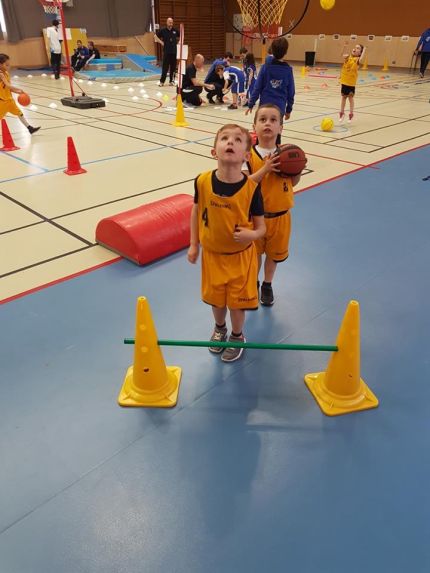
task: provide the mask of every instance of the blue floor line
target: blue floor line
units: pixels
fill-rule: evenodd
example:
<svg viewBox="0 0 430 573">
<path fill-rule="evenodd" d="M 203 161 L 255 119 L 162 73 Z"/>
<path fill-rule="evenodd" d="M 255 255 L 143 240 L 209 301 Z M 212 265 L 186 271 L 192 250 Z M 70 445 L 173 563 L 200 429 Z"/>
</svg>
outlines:
<svg viewBox="0 0 430 573">
<path fill-rule="evenodd" d="M 41 170 L 44 172 L 48 172 L 49 170 L 45 168 L 38 165 L 36 165 L 22 158 L 18 157 L 10 152 L 1 152 L 3 153 L 8 157 L 12 158 L 23 163 L 27 165 Z M 38 175 L 36 174 L 31 174 L 34 175 Z"/>
<path fill-rule="evenodd" d="M 165 149 L 174 149 L 177 147 L 197 143 L 211 139 L 213 137 L 206 137 L 199 140 L 193 141 L 186 141 L 178 144 L 168 145 L 152 148 L 145 150 L 100 159 L 87 162 L 82 162 L 81 165 L 84 166 L 107 161 L 115 160 L 147 153 L 153 151 L 157 151 Z M 41 169 L 43 172 L 7 179 L 0 180 L 0 183 L 6 183 L 37 176 L 62 171 L 67 167 L 65 166 L 53 169 L 48 169 L 30 164 L 34 167 Z M 21 161 L 25 161 L 12 155 L 9 156 Z"/>
</svg>

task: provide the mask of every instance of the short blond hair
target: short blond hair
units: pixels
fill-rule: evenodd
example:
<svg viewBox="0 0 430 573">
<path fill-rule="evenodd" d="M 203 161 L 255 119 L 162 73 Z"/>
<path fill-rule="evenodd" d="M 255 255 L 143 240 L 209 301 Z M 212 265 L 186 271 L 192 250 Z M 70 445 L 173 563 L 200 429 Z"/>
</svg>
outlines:
<svg viewBox="0 0 430 573">
<path fill-rule="evenodd" d="M 250 151 L 252 146 L 252 139 L 248 129 L 236 124 L 226 124 L 219 129 L 216 134 L 214 142 L 214 147 L 216 146 L 218 139 L 218 138 L 222 132 L 228 129 L 238 129 L 244 136 L 245 134 L 246 142 L 246 147 L 247 151 Z"/>
</svg>

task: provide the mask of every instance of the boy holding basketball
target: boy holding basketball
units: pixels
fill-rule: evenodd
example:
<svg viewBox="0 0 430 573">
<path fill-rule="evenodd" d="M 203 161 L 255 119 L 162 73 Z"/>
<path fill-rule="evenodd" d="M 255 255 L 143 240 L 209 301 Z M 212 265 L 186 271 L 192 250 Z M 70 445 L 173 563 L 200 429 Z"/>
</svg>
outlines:
<svg viewBox="0 0 430 573">
<path fill-rule="evenodd" d="M 354 103 L 355 87 L 357 82 L 359 65 L 364 57 L 365 49 L 361 44 L 358 44 L 352 49 L 351 54 L 345 53 L 343 55 L 344 61 L 341 72 L 341 108 L 339 114 L 339 121 L 343 122 L 345 114 L 345 109 L 347 98 L 349 101 L 350 109 L 348 122 L 352 121 L 354 113 Z"/>
<path fill-rule="evenodd" d="M 277 140 L 282 130 L 283 115 L 277 105 L 267 103 L 258 107 L 254 120 L 254 127 L 258 143 L 252 148 L 248 166 L 251 180 L 261 184 L 264 206 L 264 215 L 266 227 L 266 234 L 256 242 L 260 270 L 262 262 L 262 255 L 265 254 L 264 269 L 264 280 L 261 286 L 260 301 L 263 306 L 272 306 L 274 302 L 272 283 L 278 263 L 282 262 L 288 258 L 289 252 L 289 241 L 291 230 L 291 210 L 294 205 L 293 187 L 300 181 L 300 175 L 285 177 L 280 175 L 280 161 L 278 151 Z"/>
<path fill-rule="evenodd" d="M 9 73 L 10 65 L 10 59 L 8 55 L 4 54 L 0 54 L 0 120 L 8 113 L 15 115 L 28 130 L 30 134 L 32 134 L 38 131 L 41 127 L 31 127 L 25 119 L 22 112 L 16 104 L 11 93 L 24 94 L 24 91 L 13 86 L 10 82 L 10 77 Z"/>
<path fill-rule="evenodd" d="M 243 328 L 245 317 L 245 310 L 252 310 L 258 308 L 257 275 L 257 260 L 254 242 L 265 234 L 264 209 L 259 185 L 242 173 L 242 164 L 250 158 L 251 138 L 247 129 L 234 124 L 228 124 L 219 129 L 216 135 L 212 156 L 218 160 L 218 169 L 200 174 L 195 181 L 195 194 L 191 217 L 191 236 L 187 259 L 193 264 L 197 262 L 201 244 L 202 248 L 202 300 L 211 306 L 215 322 L 214 330 L 210 340 L 217 342 L 225 342 L 227 338 L 226 314 L 229 309 L 231 319 L 232 331 L 228 341 L 237 342 L 244 342 Z M 222 354 L 223 362 L 233 362 L 241 357 L 243 349 L 230 347 L 225 349 L 214 346 L 209 348 L 212 353 Z"/>
</svg>

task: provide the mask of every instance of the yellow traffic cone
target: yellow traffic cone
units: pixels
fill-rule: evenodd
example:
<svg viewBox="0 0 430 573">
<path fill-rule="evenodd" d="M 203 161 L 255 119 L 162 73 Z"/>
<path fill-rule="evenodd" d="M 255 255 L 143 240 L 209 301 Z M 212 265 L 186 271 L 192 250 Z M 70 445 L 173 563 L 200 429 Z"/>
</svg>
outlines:
<svg viewBox="0 0 430 573">
<path fill-rule="evenodd" d="M 368 70 L 368 62 L 367 55 L 365 55 L 362 67 L 360 68 L 365 71 Z"/>
<path fill-rule="evenodd" d="M 137 301 L 136 322 L 136 330 L 134 350 L 134 364 L 128 369 L 118 400 L 120 406 L 149 407 L 173 407 L 177 404 L 181 374 L 181 368 L 174 366 L 166 367 L 162 353 L 158 343 L 158 338 L 152 318 L 148 300 L 144 297 L 139 297 Z"/>
<path fill-rule="evenodd" d="M 304 65 L 301 69 L 301 77 L 305 77 L 306 75 L 306 68 Z"/>
<path fill-rule="evenodd" d="M 388 58 L 386 57 L 384 61 L 384 65 L 383 66 L 382 71 L 389 71 L 388 62 Z"/>
<path fill-rule="evenodd" d="M 339 350 L 332 353 L 327 368 L 326 372 L 313 373 L 305 375 L 305 382 L 324 413 L 330 416 L 338 415 L 377 407 L 379 402 L 376 397 L 360 377 L 360 328 L 359 303 L 353 300 L 349 303 L 338 333 L 336 344 Z"/>
<path fill-rule="evenodd" d="M 182 99 L 180 94 L 178 92 L 176 100 L 176 117 L 175 121 L 172 122 L 172 125 L 178 127 L 185 127 L 189 126 L 185 119 L 183 104 Z"/>
</svg>

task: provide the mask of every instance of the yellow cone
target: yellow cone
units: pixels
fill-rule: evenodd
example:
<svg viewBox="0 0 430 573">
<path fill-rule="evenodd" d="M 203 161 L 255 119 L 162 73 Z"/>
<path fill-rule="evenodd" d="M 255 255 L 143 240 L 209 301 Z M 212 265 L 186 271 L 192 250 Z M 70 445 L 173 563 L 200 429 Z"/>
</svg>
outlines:
<svg viewBox="0 0 430 573">
<path fill-rule="evenodd" d="M 158 338 L 152 318 L 148 300 L 144 297 L 139 297 L 137 301 L 135 342 L 134 349 L 134 364 L 128 369 L 118 400 L 120 406 L 149 407 L 173 407 L 177 403 L 181 374 L 181 368 L 174 366 L 166 367 L 162 353 L 158 343 Z"/>
<path fill-rule="evenodd" d="M 306 76 L 306 68 L 304 65 L 301 69 L 301 76 L 304 77 Z"/>
<path fill-rule="evenodd" d="M 384 71 L 389 71 L 388 62 L 388 58 L 385 58 L 384 63 L 382 70 L 382 71 L 386 72 Z"/>
<path fill-rule="evenodd" d="M 181 95 L 179 94 L 177 95 L 176 104 L 176 117 L 175 121 L 172 122 L 172 125 L 178 127 L 185 127 L 189 126 L 185 119 L 184 110 Z"/>
<path fill-rule="evenodd" d="M 339 350 L 331 355 L 326 372 L 306 374 L 305 382 L 324 413 L 330 416 L 338 415 L 377 407 L 379 402 L 376 397 L 360 377 L 360 328 L 359 305 L 358 301 L 350 301 L 338 333 L 336 344 Z"/>
<path fill-rule="evenodd" d="M 362 67 L 360 68 L 365 71 L 368 70 L 368 62 L 367 55 L 365 55 Z"/>
</svg>

